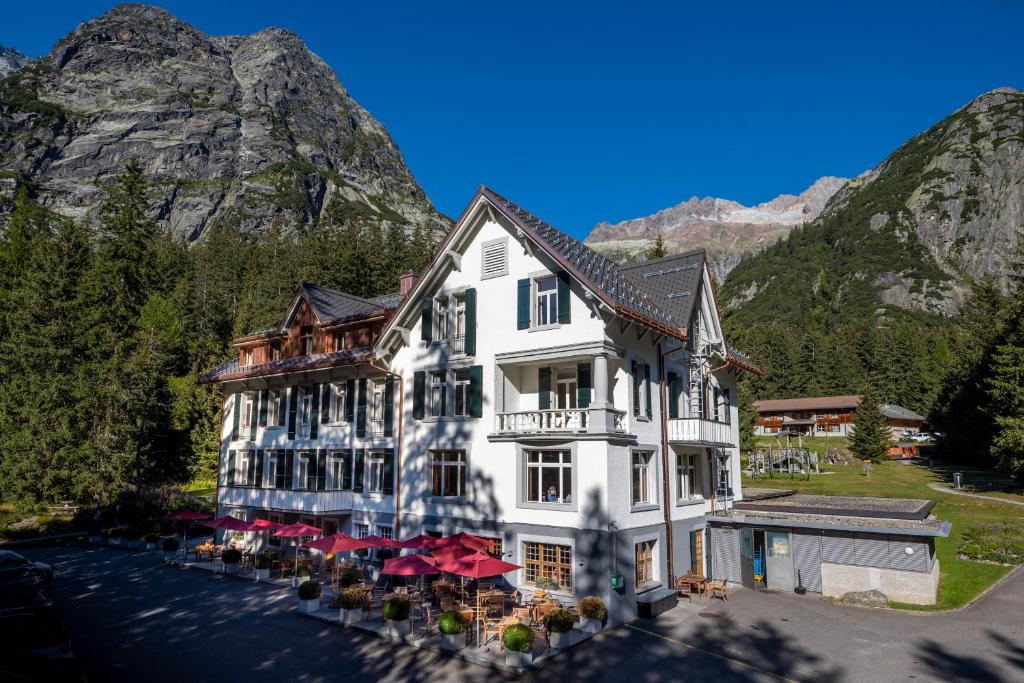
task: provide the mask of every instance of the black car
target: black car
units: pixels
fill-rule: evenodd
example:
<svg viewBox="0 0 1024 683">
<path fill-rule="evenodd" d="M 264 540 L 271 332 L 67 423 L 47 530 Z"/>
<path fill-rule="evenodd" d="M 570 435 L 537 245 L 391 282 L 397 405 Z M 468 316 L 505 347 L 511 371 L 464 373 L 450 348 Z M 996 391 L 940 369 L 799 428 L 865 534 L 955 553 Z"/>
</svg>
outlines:
<svg viewBox="0 0 1024 683">
<path fill-rule="evenodd" d="M 82 662 L 76 658 L 71 649 L 69 630 L 56 613 L 51 600 L 44 594 L 38 593 L 28 598 L 14 598 L 9 595 L 0 599 L 0 683 L 11 681 L 80 682 L 85 680 Z"/>
<path fill-rule="evenodd" d="M 6 596 L 10 597 L 16 601 L 18 597 L 30 597 L 41 591 L 49 591 L 53 577 L 53 571 L 49 564 L 33 561 L 15 552 L 8 550 L 0 550 L 0 597 Z"/>
</svg>

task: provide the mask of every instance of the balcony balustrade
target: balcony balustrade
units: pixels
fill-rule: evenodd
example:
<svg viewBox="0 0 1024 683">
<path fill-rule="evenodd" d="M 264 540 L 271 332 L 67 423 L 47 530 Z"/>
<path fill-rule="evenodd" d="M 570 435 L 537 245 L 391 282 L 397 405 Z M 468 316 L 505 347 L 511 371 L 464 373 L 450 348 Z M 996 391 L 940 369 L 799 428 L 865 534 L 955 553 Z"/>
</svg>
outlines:
<svg viewBox="0 0 1024 683">
<path fill-rule="evenodd" d="M 593 422 L 591 409 L 548 409 L 500 413 L 496 414 L 495 432 L 499 434 L 537 434 L 584 433 L 590 431 Z M 612 410 L 611 431 L 625 433 L 625 412 Z"/>
<path fill-rule="evenodd" d="M 668 420 L 669 441 L 676 443 L 685 443 L 726 447 L 736 447 L 732 424 L 699 418 L 679 418 Z"/>
</svg>

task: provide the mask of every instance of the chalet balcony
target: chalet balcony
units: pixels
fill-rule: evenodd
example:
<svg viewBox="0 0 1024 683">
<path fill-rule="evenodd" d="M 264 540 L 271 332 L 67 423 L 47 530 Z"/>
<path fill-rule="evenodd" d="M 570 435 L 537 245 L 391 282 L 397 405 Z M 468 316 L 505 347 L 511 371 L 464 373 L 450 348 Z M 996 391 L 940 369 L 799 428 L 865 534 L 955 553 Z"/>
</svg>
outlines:
<svg viewBox="0 0 1024 683">
<path fill-rule="evenodd" d="M 548 409 L 496 413 L 495 435 L 537 435 L 593 433 L 626 433 L 626 416 L 624 411 L 600 409 L 601 416 L 597 415 L 598 409 Z M 610 416 L 611 420 L 603 419 L 605 415 Z"/>
<path fill-rule="evenodd" d="M 249 487 L 245 486 L 222 486 L 219 493 L 218 504 L 226 506 L 243 506 L 267 509 L 306 512 L 318 514 L 332 512 L 353 510 L 353 492 L 338 490 L 326 491 L 314 491 Z"/>
<path fill-rule="evenodd" d="M 723 447 L 733 447 L 737 445 L 734 440 L 732 424 L 699 418 L 678 418 L 668 420 L 668 435 L 670 443 L 701 445 Z"/>
</svg>

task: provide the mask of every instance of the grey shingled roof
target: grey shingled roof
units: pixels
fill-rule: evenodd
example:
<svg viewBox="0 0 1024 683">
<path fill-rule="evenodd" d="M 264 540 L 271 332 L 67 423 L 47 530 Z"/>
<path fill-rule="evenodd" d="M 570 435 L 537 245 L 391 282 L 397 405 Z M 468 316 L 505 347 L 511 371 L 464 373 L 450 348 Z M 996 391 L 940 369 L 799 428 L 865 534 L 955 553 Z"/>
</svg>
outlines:
<svg viewBox="0 0 1024 683">
<path fill-rule="evenodd" d="M 904 420 L 921 421 L 923 422 L 926 418 L 909 409 L 893 404 L 880 404 L 879 409 L 886 418 Z"/>
<path fill-rule="evenodd" d="M 619 268 L 619 272 L 650 298 L 662 309 L 668 312 L 679 325 L 687 325 L 700 290 L 706 253 L 702 248 L 688 252 L 669 256 Z"/>
<path fill-rule="evenodd" d="M 655 321 L 674 328 L 686 327 L 687 319 L 676 320 L 670 312 L 657 305 L 646 292 L 623 276 L 617 264 L 514 203 L 489 188 L 483 187 L 480 192 L 490 200 L 515 222 L 535 236 L 544 249 L 560 255 L 573 266 L 588 286 L 598 289 L 614 302 L 639 313 Z"/>
<path fill-rule="evenodd" d="M 300 287 L 321 321 L 326 323 L 330 321 L 366 315 L 384 309 L 394 309 L 397 305 L 397 299 L 400 295 L 387 295 L 373 299 L 367 299 L 307 282 L 303 282 Z"/>
<path fill-rule="evenodd" d="M 237 356 L 206 373 L 201 379 L 200 383 L 210 383 L 246 377 L 273 375 L 358 362 L 365 360 L 370 353 L 370 348 L 355 348 L 335 352 L 289 357 L 270 362 L 244 367 Z"/>
</svg>

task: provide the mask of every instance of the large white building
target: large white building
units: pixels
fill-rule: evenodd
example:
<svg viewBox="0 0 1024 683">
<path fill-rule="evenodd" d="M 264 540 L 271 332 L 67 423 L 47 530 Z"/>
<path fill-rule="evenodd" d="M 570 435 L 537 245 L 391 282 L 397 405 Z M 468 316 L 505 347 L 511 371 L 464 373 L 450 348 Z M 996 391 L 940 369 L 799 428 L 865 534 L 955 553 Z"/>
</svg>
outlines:
<svg viewBox="0 0 1024 683">
<path fill-rule="evenodd" d="M 653 595 L 683 573 L 710 571 L 706 515 L 724 512 L 741 497 L 735 383 L 737 370 L 755 368 L 725 343 L 702 250 L 630 266 L 619 266 L 490 190 L 481 188 L 420 277 L 405 279 L 401 295 L 346 306 L 345 294 L 304 285 L 278 329 L 237 340 L 241 356 L 207 378 L 223 385 L 226 396 L 219 505 L 221 513 L 304 520 L 355 535 L 370 533 L 399 536 L 467 531 L 493 540 L 490 550 L 523 567 L 505 579 L 522 587 L 553 578 L 564 596 L 602 595 L 615 622 L 636 614 L 638 596 Z M 364 332 L 344 337 L 345 325 Z"/>
</svg>

